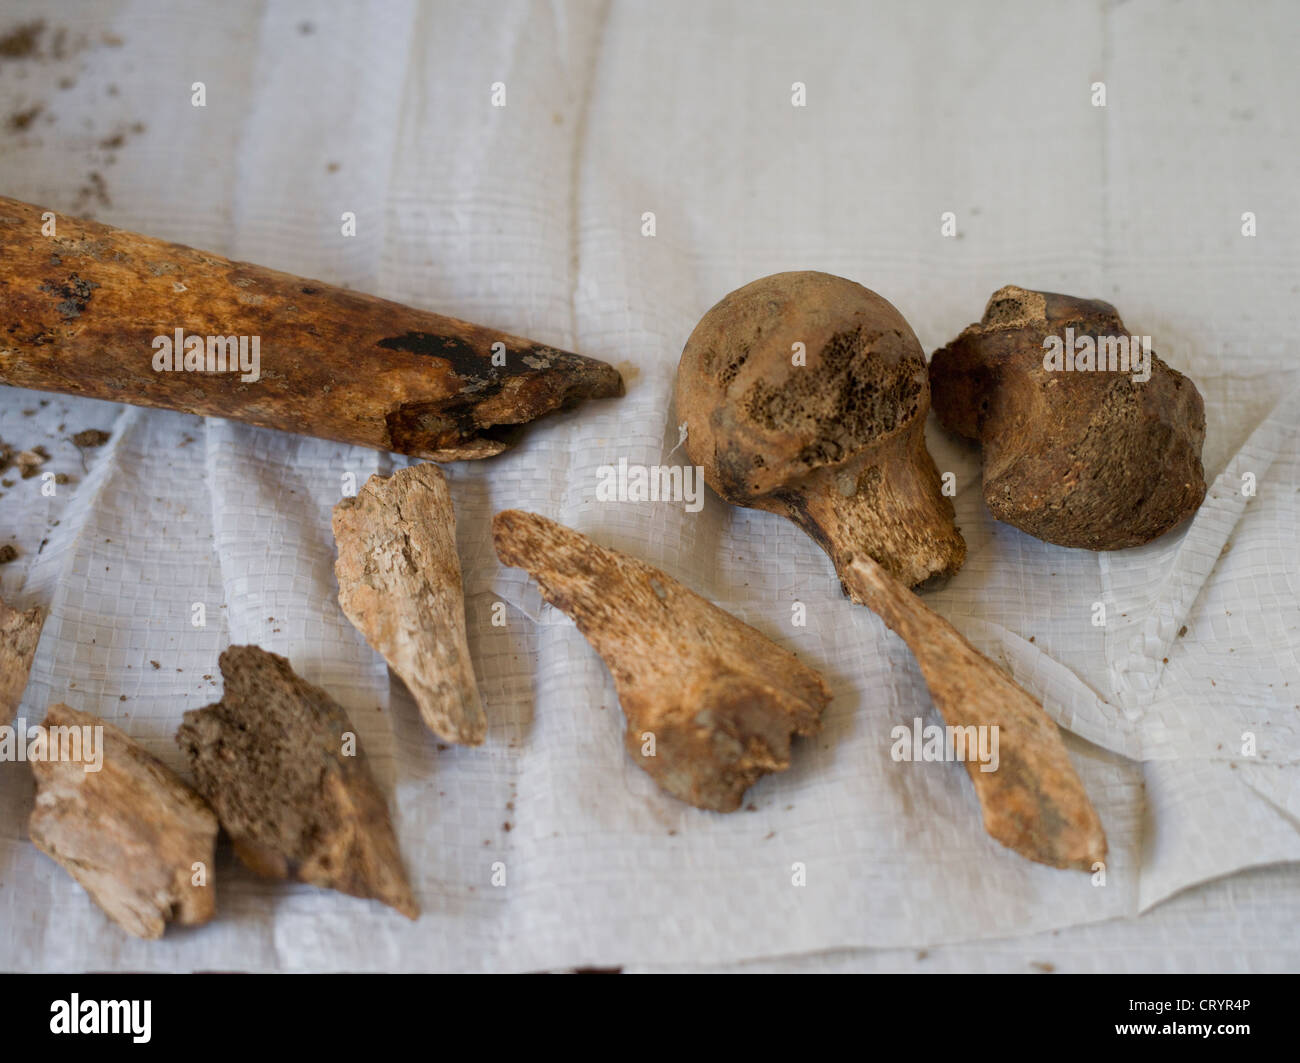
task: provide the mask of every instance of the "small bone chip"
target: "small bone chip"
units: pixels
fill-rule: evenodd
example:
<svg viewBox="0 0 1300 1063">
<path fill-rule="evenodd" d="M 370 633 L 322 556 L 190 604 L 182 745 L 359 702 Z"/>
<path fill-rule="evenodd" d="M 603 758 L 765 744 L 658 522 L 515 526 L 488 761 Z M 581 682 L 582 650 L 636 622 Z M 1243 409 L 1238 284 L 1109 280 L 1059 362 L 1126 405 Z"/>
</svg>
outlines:
<svg viewBox="0 0 1300 1063">
<path fill-rule="evenodd" d="M 28 832 L 35 845 L 65 868 L 111 918 L 131 934 L 144 938 L 160 938 L 167 920 L 190 926 L 206 923 L 214 913 L 213 861 L 218 822 L 209 805 L 175 774 L 116 727 L 91 714 L 56 703 L 50 707 L 41 730 L 44 744 L 39 758 L 28 750 L 37 789 Z"/>
<path fill-rule="evenodd" d="M 8 606 L 0 599 L 0 726 L 11 724 L 21 702 L 39 640 L 43 619 L 42 610 L 19 611 Z"/>
</svg>

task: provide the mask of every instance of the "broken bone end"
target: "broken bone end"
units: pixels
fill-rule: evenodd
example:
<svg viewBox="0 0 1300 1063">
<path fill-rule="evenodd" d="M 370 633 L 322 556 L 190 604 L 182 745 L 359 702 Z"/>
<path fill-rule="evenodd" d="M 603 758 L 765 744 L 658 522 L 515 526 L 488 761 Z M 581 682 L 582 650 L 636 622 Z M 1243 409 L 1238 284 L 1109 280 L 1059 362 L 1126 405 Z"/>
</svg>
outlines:
<svg viewBox="0 0 1300 1063">
<path fill-rule="evenodd" d="M 485 739 L 487 724 L 468 646 L 461 572 L 456 547 L 454 508 L 444 475 L 435 463 L 421 463 L 398 470 L 389 477 L 372 475 L 355 497 L 343 499 L 335 506 L 332 523 L 338 554 L 335 566 L 341 609 L 374 650 L 378 651 L 411 691 L 426 726 L 446 742 L 478 746 Z"/>
<path fill-rule="evenodd" d="M 186 713 L 175 739 L 189 759 L 199 791 L 210 801 L 239 855 L 259 874 L 289 878 L 384 903 L 413 919 L 418 913 L 384 797 L 371 776 L 347 713 L 326 692 L 298 677 L 285 658 L 253 646 L 230 646 L 218 659 L 225 685 L 221 701 Z"/>
<path fill-rule="evenodd" d="M 132 935 L 152 940 L 161 937 L 168 920 L 183 926 L 205 924 L 215 914 L 214 856 L 218 827 L 217 816 L 199 794 L 123 732 L 100 717 L 59 704 L 50 705 L 43 726 L 50 753 L 55 743 L 69 742 L 62 757 L 31 761 L 37 792 L 27 831 L 33 844 L 62 866 L 110 918 Z M 90 754 L 91 742 L 97 746 L 98 756 Z M 100 738 L 90 737 L 97 727 Z"/>
<path fill-rule="evenodd" d="M 627 723 L 625 742 L 630 755 L 666 792 L 698 807 L 722 812 L 738 809 L 744 791 L 762 775 L 789 767 L 791 736 L 815 733 L 831 694 L 820 675 L 761 634 L 660 571 L 632 557 L 600 547 L 579 533 L 535 514 L 504 510 L 493 519 L 494 540 L 501 563 L 529 571 L 547 602 L 569 614 L 613 674 Z"/>
</svg>

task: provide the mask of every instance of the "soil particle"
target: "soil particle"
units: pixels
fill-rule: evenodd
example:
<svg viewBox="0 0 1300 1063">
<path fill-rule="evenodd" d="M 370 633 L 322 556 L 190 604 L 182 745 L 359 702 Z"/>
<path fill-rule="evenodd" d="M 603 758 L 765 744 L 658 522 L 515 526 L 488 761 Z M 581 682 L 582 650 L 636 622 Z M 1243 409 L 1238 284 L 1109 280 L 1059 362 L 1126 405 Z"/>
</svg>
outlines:
<svg viewBox="0 0 1300 1063">
<path fill-rule="evenodd" d="M 97 429 L 87 429 L 72 435 L 72 441 L 76 446 L 86 448 L 93 448 L 101 446 L 110 439 L 110 433 L 106 431 Z"/>
<path fill-rule="evenodd" d="M 28 108 L 12 113 L 7 120 L 7 128 L 13 132 L 21 132 L 28 129 L 44 110 L 43 105 L 37 104 Z"/>
<path fill-rule="evenodd" d="M 44 22 L 40 20 L 17 26 L 0 37 L 0 59 L 23 59 L 33 57 L 39 54 L 39 40 L 45 28 Z"/>
<path fill-rule="evenodd" d="M 28 479 L 37 474 L 40 467 L 49 459 L 49 455 L 43 446 L 38 446 L 30 450 L 24 451 L 17 455 L 16 461 L 23 479 Z"/>
</svg>

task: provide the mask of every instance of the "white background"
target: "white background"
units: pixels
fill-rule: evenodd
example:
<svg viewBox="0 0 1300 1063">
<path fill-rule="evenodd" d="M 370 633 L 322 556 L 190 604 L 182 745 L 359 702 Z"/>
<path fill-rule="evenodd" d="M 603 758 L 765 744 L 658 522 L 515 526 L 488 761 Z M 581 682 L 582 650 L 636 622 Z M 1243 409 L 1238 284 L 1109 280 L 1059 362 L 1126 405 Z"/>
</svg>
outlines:
<svg viewBox="0 0 1300 1063">
<path fill-rule="evenodd" d="M 147 944 L 126 938 L 25 835 L 32 786 L 26 766 L 0 763 L 0 967 L 23 969 L 529 970 L 575 966 L 956 970 L 1293 970 L 1300 966 L 1300 694 L 1294 333 L 1297 326 L 1297 16 L 1293 4 L 554 4 L 8 3 L 0 28 L 44 18 L 38 57 L 0 59 L 0 193 L 502 328 L 619 365 L 629 394 L 535 424 L 520 448 L 492 461 L 450 465 L 472 643 L 491 728 L 484 748 L 439 750 L 401 687 L 337 609 L 329 515 L 345 473 L 387 472 L 406 459 L 189 416 L 0 389 L 0 438 L 21 450 L 42 443 L 72 482 L 45 499 L 35 478 L 1 490 L 0 538 L 21 552 L 0 574 L 5 601 L 51 610 L 22 712 L 33 723 L 56 699 L 106 716 L 180 771 L 172 736 L 182 713 L 219 697 L 218 652 L 233 641 L 278 651 L 347 706 L 390 803 L 423 916 L 414 926 L 381 906 L 305 887 L 256 880 L 225 853 L 217 866 L 218 921 Z M 1206 398 L 1208 499 L 1194 521 L 1146 548 L 1103 556 L 1053 547 L 991 522 L 980 498 L 978 457 L 931 425 L 931 453 L 958 477 L 957 517 L 971 551 L 964 570 L 929 602 L 1040 698 L 1060 723 L 1111 840 L 1107 885 L 1027 863 L 985 837 L 964 771 L 889 760 L 889 728 L 935 712 L 912 658 L 871 613 L 842 599 L 828 560 L 790 524 L 708 499 L 703 509 L 594 500 L 601 464 L 664 461 L 677 439 L 670 396 L 679 350 L 697 319 L 726 292 L 767 273 L 806 267 L 847 275 L 892 300 L 931 352 L 980 315 L 989 293 L 1007 283 L 1108 299 Z M 571 625 L 491 553 L 487 523 L 504 507 L 532 508 L 663 568 L 821 669 L 836 692 L 821 737 L 797 744 L 792 769 L 751 789 L 751 809 L 719 817 L 663 796 L 621 751 L 622 720 L 608 672 Z M 81 454 L 67 436 L 90 427 L 113 431 L 109 445 Z M 357 213 L 357 237 L 340 236 L 341 212 Z M 1258 757 L 1240 757 L 1242 732 L 1257 735 Z M 207 604 L 207 628 L 190 626 L 192 602 Z M 1092 602 L 1107 602 L 1108 626 L 1091 626 Z M 495 601 L 507 601 L 508 626 L 489 625 Z M 207 107 L 191 107 L 192 82 L 206 83 Z M 942 212 L 956 214 L 957 237 L 940 236 Z M 789 884 L 794 861 L 807 865 L 808 886 Z M 808 606 L 807 627 L 790 625 L 794 601 Z M 492 863 L 507 865 L 507 887 L 490 885 Z M 791 106 L 793 82 L 806 84 L 807 107 Z M 506 84 L 507 106 L 491 106 L 492 83 Z M 8 119 L 41 106 L 24 130 Z"/>
</svg>

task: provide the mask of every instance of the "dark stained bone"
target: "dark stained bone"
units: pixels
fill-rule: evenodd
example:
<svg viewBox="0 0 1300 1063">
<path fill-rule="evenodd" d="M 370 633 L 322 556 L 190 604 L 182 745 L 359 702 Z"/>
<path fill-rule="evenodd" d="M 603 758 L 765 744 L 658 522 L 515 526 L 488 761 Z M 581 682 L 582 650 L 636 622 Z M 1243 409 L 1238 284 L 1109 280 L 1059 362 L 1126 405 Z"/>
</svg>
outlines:
<svg viewBox="0 0 1300 1063">
<path fill-rule="evenodd" d="M 622 377 L 608 364 L 477 325 L 85 220 L 57 215 L 57 236 L 42 236 L 42 208 L 0 196 L 0 384 L 180 410 L 437 460 L 489 457 L 507 448 L 514 428 L 579 400 L 622 395 Z M 239 372 L 155 371 L 153 341 L 160 336 L 173 340 L 177 328 L 194 337 L 259 337 L 260 380 L 243 381 Z M 492 365 L 493 345 L 505 352 L 504 366 Z"/>
</svg>

